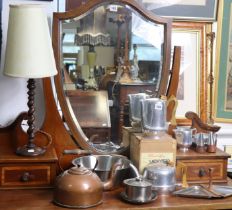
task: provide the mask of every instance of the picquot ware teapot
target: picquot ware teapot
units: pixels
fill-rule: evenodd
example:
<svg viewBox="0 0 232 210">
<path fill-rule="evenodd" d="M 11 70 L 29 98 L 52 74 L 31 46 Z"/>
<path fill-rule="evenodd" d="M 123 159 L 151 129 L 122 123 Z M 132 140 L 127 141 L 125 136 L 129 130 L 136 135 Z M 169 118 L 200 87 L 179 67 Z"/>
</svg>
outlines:
<svg viewBox="0 0 232 210">
<path fill-rule="evenodd" d="M 162 99 L 156 98 L 149 98 L 147 99 L 141 100 L 142 112 L 142 125 L 143 131 L 148 132 L 162 131 L 166 131 L 167 130 L 166 113 L 166 101 Z"/>
</svg>

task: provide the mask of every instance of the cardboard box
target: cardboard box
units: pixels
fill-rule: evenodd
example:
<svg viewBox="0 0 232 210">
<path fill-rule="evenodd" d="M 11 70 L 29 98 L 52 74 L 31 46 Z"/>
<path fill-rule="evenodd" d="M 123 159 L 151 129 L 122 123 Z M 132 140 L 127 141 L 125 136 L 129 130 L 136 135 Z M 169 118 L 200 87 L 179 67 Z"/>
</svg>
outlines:
<svg viewBox="0 0 232 210">
<path fill-rule="evenodd" d="M 172 137 L 165 133 L 161 138 L 144 138 L 143 134 L 137 134 L 133 133 L 131 136 L 130 149 L 130 158 L 132 162 L 138 169 L 140 173 L 143 173 L 144 167 L 145 167 L 153 160 L 168 159 L 175 164 L 176 164 L 176 155 L 177 145 L 176 140 L 172 138 Z"/>
<path fill-rule="evenodd" d="M 134 133 L 142 133 L 137 130 L 139 129 L 135 129 L 131 127 L 127 127 L 123 126 L 122 129 L 122 145 L 125 146 L 129 146 L 130 144 L 131 139 L 131 135 Z"/>
</svg>

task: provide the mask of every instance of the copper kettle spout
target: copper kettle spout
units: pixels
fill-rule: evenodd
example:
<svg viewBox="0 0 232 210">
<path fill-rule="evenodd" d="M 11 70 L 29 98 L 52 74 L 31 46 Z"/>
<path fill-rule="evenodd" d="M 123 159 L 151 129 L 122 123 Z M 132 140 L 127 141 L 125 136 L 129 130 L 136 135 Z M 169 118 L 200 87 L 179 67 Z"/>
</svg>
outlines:
<svg viewBox="0 0 232 210">
<path fill-rule="evenodd" d="M 123 167 L 123 164 L 121 163 L 115 163 L 112 167 L 111 171 L 110 172 L 109 179 L 107 181 L 103 182 L 103 187 L 104 191 L 106 191 L 113 190 L 115 186 L 114 182 L 115 184 L 116 174 L 117 170 Z"/>
</svg>

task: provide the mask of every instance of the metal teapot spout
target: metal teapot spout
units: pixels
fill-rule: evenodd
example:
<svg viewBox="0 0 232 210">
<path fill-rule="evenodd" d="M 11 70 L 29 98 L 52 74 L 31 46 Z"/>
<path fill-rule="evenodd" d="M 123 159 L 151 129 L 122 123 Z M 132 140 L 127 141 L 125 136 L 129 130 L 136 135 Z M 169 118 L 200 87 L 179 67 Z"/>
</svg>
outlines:
<svg viewBox="0 0 232 210">
<path fill-rule="evenodd" d="M 113 190 L 115 186 L 115 185 L 116 173 L 117 170 L 122 168 L 123 166 L 123 164 L 122 163 L 118 163 L 116 162 L 112 167 L 110 172 L 109 179 L 107 181 L 103 182 L 103 187 L 104 191 L 106 191 Z"/>
</svg>

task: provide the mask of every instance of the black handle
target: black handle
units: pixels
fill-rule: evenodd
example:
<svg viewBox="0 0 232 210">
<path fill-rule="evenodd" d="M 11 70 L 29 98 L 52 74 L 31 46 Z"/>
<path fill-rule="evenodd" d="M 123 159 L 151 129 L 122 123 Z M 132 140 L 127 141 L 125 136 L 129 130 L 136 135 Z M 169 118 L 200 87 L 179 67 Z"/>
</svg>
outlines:
<svg viewBox="0 0 232 210">
<path fill-rule="evenodd" d="M 22 176 L 21 177 L 21 181 L 24 182 L 29 182 L 31 177 L 29 173 L 30 172 L 24 172 Z"/>
<path fill-rule="evenodd" d="M 65 150 L 64 149 L 63 154 L 70 154 L 79 155 L 86 154 L 87 155 L 92 154 L 92 151 L 90 150 L 84 150 L 78 149 L 74 149 L 72 150 Z"/>
<path fill-rule="evenodd" d="M 202 177 L 206 175 L 206 170 L 204 168 L 200 168 L 199 171 L 199 177 Z"/>
</svg>

